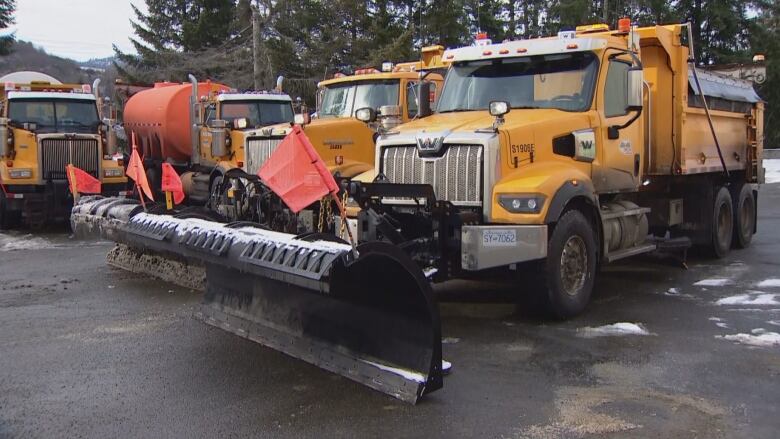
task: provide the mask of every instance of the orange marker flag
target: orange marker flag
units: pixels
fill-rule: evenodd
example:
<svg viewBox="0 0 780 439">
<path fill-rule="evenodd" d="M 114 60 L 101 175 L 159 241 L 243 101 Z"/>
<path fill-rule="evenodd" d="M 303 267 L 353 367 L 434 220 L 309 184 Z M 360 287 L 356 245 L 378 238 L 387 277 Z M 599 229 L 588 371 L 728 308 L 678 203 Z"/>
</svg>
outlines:
<svg viewBox="0 0 780 439">
<path fill-rule="evenodd" d="M 301 128 L 295 124 L 292 132 L 288 134 L 266 161 L 257 174 L 267 186 L 283 200 L 292 211 L 296 213 L 329 193 L 335 195 L 339 189 L 333 177 Z M 337 205 L 339 200 L 335 196 Z"/>
<path fill-rule="evenodd" d="M 170 163 L 162 163 L 162 192 L 171 192 L 173 195 L 174 203 L 179 204 L 184 200 L 185 196 L 181 179 Z"/>
<path fill-rule="evenodd" d="M 69 184 L 70 190 L 75 196 L 80 193 L 85 194 L 99 194 L 102 192 L 101 187 L 101 182 L 90 174 L 70 164 L 66 164 L 66 172 Z"/>
<path fill-rule="evenodd" d="M 136 185 L 139 189 L 139 192 L 143 192 L 150 200 L 154 201 L 151 189 L 148 182 L 143 164 L 138 153 L 135 141 L 135 136 L 134 132 L 132 137 L 133 145 L 133 149 L 129 163 L 125 173 L 127 177 L 135 181 Z"/>
</svg>

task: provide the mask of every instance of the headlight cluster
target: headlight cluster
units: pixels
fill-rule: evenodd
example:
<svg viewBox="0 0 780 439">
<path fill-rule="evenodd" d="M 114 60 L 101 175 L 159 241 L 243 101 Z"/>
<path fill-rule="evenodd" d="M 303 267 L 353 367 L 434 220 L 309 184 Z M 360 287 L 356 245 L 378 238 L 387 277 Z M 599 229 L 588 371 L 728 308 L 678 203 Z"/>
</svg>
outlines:
<svg viewBox="0 0 780 439">
<path fill-rule="evenodd" d="M 10 169 L 8 170 L 10 178 L 15 179 L 25 179 L 32 178 L 32 170 L 30 169 L 24 169 L 21 168 L 17 169 Z"/>
<path fill-rule="evenodd" d="M 511 213 L 529 213 L 533 214 L 538 213 L 542 210 L 545 200 L 545 196 L 540 194 L 500 194 L 498 197 L 499 204 L 506 210 Z"/>
<path fill-rule="evenodd" d="M 124 170 L 120 168 L 109 168 L 104 170 L 104 177 L 122 177 L 124 174 Z"/>
</svg>

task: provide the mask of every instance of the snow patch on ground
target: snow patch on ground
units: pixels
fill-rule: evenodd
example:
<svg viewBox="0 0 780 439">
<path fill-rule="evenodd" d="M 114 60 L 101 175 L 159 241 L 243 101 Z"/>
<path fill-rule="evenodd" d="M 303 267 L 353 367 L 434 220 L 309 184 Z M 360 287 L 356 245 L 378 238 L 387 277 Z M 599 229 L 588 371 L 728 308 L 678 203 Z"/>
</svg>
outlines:
<svg viewBox="0 0 780 439">
<path fill-rule="evenodd" d="M 5 251 L 28 250 L 33 250 L 51 248 L 55 246 L 52 243 L 43 238 L 34 236 L 31 234 L 8 234 L 0 233 L 0 252 Z"/>
<path fill-rule="evenodd" d="M 729 279 L 725 278 L 713 278 L 709 279 L 705 279 L 698 281 L 693 284 L 695 286 L 722 286 L 729 285 L 733 282 Z"/>
<path fill-rule="evenodd" d="M 780 305 L 780 294 L 767 293 L 759 291 L 748 291 L 747 294 L 743 294 L 727 297 L 720 299 L 715 302 L 718 305 Z"/>
<path fill-rule="evenodd" d="M 669 288 L 665 294 L 670 295 L 677 295 L 679 294 L 679 290 L 677 288 L 671 287 L 673 288 Z"/>
<path fill-rule="evenodd" d="M 780 320 L 771 320 L 766 322 L 768 323 L 768 324 L 776 326 L 780 326 Z"/>
<path fill-rule="evenodd" d="M 780 346 L 780 333 L 766 331 L 760 328 L 751 331 L 751 334 L 743 333 L 733 334 L 722 336 L 715 336 L 718 338 L 743 344 L 754 346 L 767 347 Z"/>
<path fill-rule="evenodd" d="M 771 279 L 766 279 L 762 281 L 757 284 L 757 287 L 761 288 L 774 287 L 780 287 L 780 279 L 774 278 L 769 278 Z"/>
<path fill-rule="evenodd" d="M 765 169 L 765 183 L 776 183 L 780 182 L 780 159 L 763 159 L 763 165 Z"/>
<path fill-rule="evenodd" d="M 605 336 L 643 335 L 653 335 L 642 324 L 622 322 L 596 327 L 586 327 L 578 329 L 578 335 L 582 337 L 589 338 Z"/>
</svg>

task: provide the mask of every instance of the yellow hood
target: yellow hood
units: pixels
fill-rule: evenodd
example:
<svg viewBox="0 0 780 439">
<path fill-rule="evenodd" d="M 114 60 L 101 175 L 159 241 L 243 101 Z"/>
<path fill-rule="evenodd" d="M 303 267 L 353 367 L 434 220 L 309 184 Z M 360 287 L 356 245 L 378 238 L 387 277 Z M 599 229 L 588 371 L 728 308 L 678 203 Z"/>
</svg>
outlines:
<svg viewBox="0 0 780 439">
<path fill-rule="evenodd" d="M 437 113 L 425 118 L 416 120 L 400 126 L 395 130 L 402 133 L 419 132 L 437 132 L 446 130 L 453 131 L 468 131 L 472 132 L 479 129 L 491 128 L 495 118 L 489 114 L 487 110 L 477 110 L 479 111 Z M 565 118 L 572 116 L 581 115 L 586 113 L 576 113 L 553 109 L 523 109 L 521 110 L 513 110 L 504 116 L 505 121 L 501 128 L 507 130 L 549 120 Z"/>
<path fill-rule="evenodd" d="M 364 123 L 354 118 L 326 118 L 324 119 L 316 119 L 304 127 L 305 133 L 331 172 L 337 172 L 346 177 L 350 177 L 366 171 L 372 169 L 375 157 L 374 148 L 375 144 L 374 139 L 375 132 Z"/>
</svg>

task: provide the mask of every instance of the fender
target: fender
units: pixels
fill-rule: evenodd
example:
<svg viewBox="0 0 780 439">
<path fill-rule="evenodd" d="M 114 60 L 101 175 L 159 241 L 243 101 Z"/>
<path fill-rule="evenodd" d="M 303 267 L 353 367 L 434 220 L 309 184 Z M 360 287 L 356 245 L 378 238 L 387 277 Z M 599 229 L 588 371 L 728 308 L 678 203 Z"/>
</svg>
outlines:
<svg viewBox="0 0 780 439">
<path fill-rule="evenodd" d="M 527 165 L 507 174 L 494 186 L 493 195 L 493 205 L 491 220 L 496 223 L 525 224 L 549 224 L 556 221 L 569 201 L 576 197 L 581 196 L 590 201 L 594 206 L 598 205 L 593 184 L 590 178 L 588 170 L 578 166 L 559 161 L 546 161 Z M 498 195 L 517 193 L 541 194 L 546 198 L 542 210 L 537 214 L 523 213 L 509 213 L 498 204 Z"/>
<path fill-rule="evenodd" d="M 595 194 L 595 190 L 591 181 L 587 180 L 568 180 L 558 189 L 550 202 L 544 221 L 547 225 L 557 221 L 567 204 L 573 199 L 577 197 L 582 197 L 589 201 L 594 208 L 598 206 L 598 200 Z"/>
</svg>

